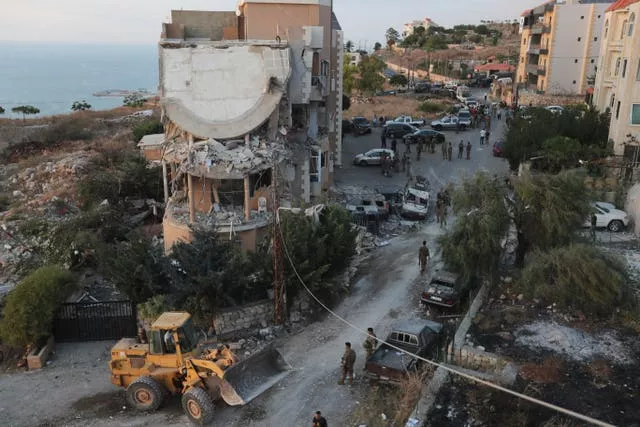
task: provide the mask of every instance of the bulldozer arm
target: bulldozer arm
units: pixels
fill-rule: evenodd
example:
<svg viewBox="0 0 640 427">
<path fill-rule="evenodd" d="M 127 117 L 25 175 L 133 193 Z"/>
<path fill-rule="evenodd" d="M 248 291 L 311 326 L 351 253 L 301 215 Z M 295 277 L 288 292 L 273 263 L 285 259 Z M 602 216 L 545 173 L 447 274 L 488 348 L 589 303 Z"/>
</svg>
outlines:
<svg viewBox="0 0 640 427">
<path fill-rule="evenodd" d="M 243 405 L 249 402 L 267 390 L 288 375 L 291 371 L 291 367 L 285 361 L 281 354 L 274 347 L 269 347 L 236 364 L 225 370 L 223 381 L 219 383 L 221 397 L 225 402 L 231 406 Z"/>
</svg>

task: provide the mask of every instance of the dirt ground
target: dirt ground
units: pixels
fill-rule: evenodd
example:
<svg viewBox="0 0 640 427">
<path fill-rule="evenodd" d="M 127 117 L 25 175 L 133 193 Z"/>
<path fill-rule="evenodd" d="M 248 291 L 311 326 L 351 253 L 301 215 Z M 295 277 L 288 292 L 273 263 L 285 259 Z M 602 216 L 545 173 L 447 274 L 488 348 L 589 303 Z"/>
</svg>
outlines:
<svg viewBox="0 0 640 427">
<path fill-rule="evenodd" d="M 366 98 L 371 101 L 366 103 L 352 102 L 351 107 L 344 114 L 345 118 L 350 118 L 358 116 L 366 117 L 372 119 L 373 115 L 390 117 L 394 118 L 401 115 L 411 115 L 415 117 L 423 117 L 427 120 L 434 119 L 439 114 L 427 114 L 417 110 L 421 102 L 415 97 L 407 95 L 399 95 L 395 96 L 386 96 Z M 432 102 L 440 103 L 446 106 L 453 105 L 455 100 L 443 98 L 433 98 Z"/>
</svg>

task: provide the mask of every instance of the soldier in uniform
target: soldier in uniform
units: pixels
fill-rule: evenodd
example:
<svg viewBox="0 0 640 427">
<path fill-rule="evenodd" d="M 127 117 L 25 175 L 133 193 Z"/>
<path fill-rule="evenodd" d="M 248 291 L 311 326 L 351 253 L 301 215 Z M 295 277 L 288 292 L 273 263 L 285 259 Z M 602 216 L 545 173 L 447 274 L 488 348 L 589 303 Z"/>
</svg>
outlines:
<svg viewBox="0 0 640 427">
<path fill-rule="evenodd" d="M 425 273 L 424 272 L 427 268 L 428 259 L 430 255 L 429 250 L 426 244 L 428 242 L 424 241 L 423 240 L 423 245 L 420 247 L 419 252 L 419 261 L 420 269 L 421 273 Z"/>
<path fill-rule="evenodd" d="M 447 146 L 446 142 L 443 142 L 441 148 L 443 161 L 447 159 Z"/>
<path fill-rule="evenodd" d="M 420 161 L 422 150 L 423 152 L 423 140 L 421 139 L 419 139 L 416 151 L 417 153 L 416 161 Z"/>
<path fill-rule="evenodd" d="M 452 144 L 450 141 L 447 150 L 447 156 L 449 161 L 452 161 L 452 150 L 453 152 Z"/>
<path fill-rule="evenodd" d="M 354 350 L 352 350 L 350 342 L 345 342 L 345 351 L 342 357 L 341 362 L 341 369 L 342 373 L 341 378 L 338 383 L 340 385 L 344 385 L 345 379 L 349 379 L 349 384 L 353 384 L 353 370 L 356 358 L 356 354 Z"/>
<path fill-rule="evenodd" d="M 470 140 L 469 142 L 468 140 L 466 147 L 466 159 L 469 160 L 470 160 L 471 146 Z"/>
<path fill-rule="evenodd" d="M 409 153 L 406 151 L 405 151 L 402 157 L 402 172 L 405 172 L 409 158 Z"/>
<path fill-rule="evenodd" d="M 367 329 L 368 335 L 363 344 L 363 346 L 365 350 L 367 360 L 373 354 L 377 346 L 377 340 L 373 328 L 369 328 Z"/>
<path fill-rule="evenodd" d="M 458 145 L 458 159 L 462 159 L 463 157 L 464 145 L 463 140 L 461 140 Z"/>
</svg>

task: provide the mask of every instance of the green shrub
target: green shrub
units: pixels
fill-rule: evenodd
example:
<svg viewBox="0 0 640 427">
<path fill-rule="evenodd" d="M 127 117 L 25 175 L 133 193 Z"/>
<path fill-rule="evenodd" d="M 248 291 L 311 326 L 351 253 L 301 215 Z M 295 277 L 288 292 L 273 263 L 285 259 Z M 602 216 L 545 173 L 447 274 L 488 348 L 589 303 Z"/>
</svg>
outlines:
<svg viewBox="0 0 640 427">
<path fill-rule="evenodd" d="M 9 195 L 4 193 L 0 193 L 0 212 L 2 212 L 8 210 L 10 206 L 10 199 Z"/>
<path fill-rule="evenodd" d="M 0 335 L 5 343 L 14 347 L 22 347 L 28 345 L 38 345 L 51 334 L 53 319 L 58 308 L 75 288 L 76 284 L 74 277 L 62 267 L 54 265 L 48 265 L 40 268 L 30 274 L 17 285 L 7 296 L 2 318 L 0 322 Z"/>
<path fill-rule="evenodd" d="M 141 320 L 150 324 L 154 322 L 159 316 L 165 312 L 175 310 L 175 308 L 169 303 L 166 295 L 156 295 L 145 302 L 137 305 L 138 315 Z"/>
<path fill-rule="evenodd" d="M 579 310 L 586 313 L 605 316 L 611 314 L 618 308 L 628 311 L 635 311 L 638 305 L 638 301 L 629 285 L 627 268 L 621 260 L 592 246 L 583 244 L 575 244 L 543 252 L 539 251 L 535 253 L 523 272 L 521 283 L 526 294 L 532 297 L 541 299 L 547 303 L 556 303 L 559 307 Z"/>
<path fill-rule="evenodd" d="M 437 113 L 445 111 L 447 107 L 444 104 L 427 101 L 421 103 L 418 107 L 418 111 L 419 111 L 430 114 L 435 113 Z"/>
<path fill-rule="evenodd" d="M 161 171 L 159 167 L 149 167 L 145 159 L 138 155 L 138 153 L 127 152 L 119 154 L 111 160 L 98 158 L 93 162 L 89 172 L 78 184 L 78 191 L 85 209 L 100 203 L 105 199 L 112 205 L 120 205 L 125 197 L 135 199 L 140 198 L 144 199 L 151 198 L 156 199 L 160 197 L 162 192 Z"/>
<path fill-rule="evenodd" d="M 165 132 L 162 124 L 159 120 L 153 119 L 152 120 L 148 120 L 135 125 L 132 131 L 133 132 L 134 140 L 138 143 L 144 136 L 152 134 L 159 134 Z"/>
</svg>

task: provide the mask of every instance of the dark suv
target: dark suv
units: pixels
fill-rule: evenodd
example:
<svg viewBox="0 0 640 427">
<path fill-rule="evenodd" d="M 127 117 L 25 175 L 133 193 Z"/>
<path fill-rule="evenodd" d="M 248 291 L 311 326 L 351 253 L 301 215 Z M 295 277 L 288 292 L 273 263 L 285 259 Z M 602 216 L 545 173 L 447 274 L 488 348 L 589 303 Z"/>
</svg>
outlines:
<svg viewBox="0 0 640 427">
<path fill-rule="evenodd" d="M 388 122 L 385 126 L 384 130 L 386 138 L 402 138 L 406 135 L 415 133 L 419 129 L 409 124 L 405 123 Z"/>
<path fill-rule="evenodd" d="M 354 128 L 354 132 L 356 136 L 361 135 L 367 134 L 372 132 L 371 123 L 366 118 L 362 117 L 354 117 L 351 121 Z"/>
<path fill-rule="evenodd" d="M 460 304 L 461 300 L 467 297 L 471 289 L 475 288 L 478 283 L 477 278 L 474 277 L 468 280 L 464 280 L 460 275 L 446 271 L 437 271 L 424 289 L 420 299 L 423 304 L 431 304 L 443 307 L 450 308 Z"/>
</svg>

